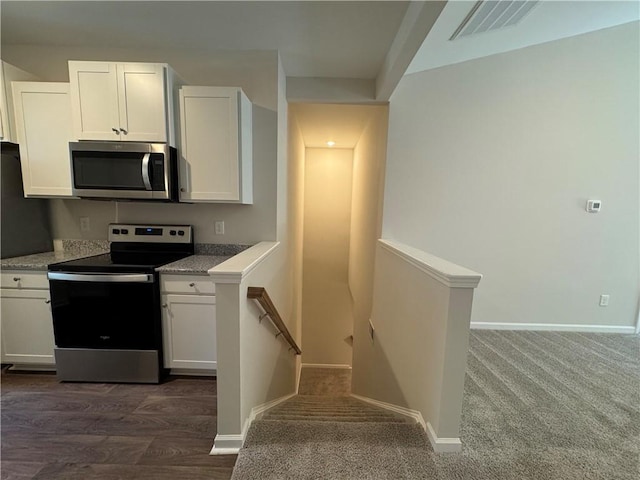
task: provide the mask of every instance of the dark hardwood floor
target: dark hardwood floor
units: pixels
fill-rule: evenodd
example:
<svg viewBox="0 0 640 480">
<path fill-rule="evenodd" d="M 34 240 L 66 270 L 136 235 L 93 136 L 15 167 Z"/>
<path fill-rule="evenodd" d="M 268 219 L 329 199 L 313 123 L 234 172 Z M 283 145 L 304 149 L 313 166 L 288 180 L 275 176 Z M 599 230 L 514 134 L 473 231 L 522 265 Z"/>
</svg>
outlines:
<svg viewBox="0 0 640 480">
<path fill-rule="evenodd" d="M 71 383 L 59 383 L 53 373 L 10 373 L 3 369 L 0 379 L 1 397 L 1 455 L 0 474 L 2 480 L 53 479 L 76 480 L 114 480 L 118 479 L 155 480 L 215 480 L 230 479 L 237 456 L 210 456 L 209 452 L 216 433 L 216 378 L 172 377 L 160 385 L 142 385 Z"/>
</svg>

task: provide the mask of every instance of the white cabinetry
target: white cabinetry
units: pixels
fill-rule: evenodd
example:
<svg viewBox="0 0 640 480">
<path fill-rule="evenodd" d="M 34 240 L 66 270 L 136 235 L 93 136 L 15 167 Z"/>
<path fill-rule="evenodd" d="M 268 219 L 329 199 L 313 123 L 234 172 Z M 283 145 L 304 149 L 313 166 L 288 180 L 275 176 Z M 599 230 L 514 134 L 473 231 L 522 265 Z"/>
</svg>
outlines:
<svg viewBox="0 0 640 480">
<path fill-rule="evenodd" d="M 24 193 L 26 197 L 72 197 L 72 181 L 69 154 L 69 142 L 73 140 L 71 121 L 71 107 L 69 95 L 69 83 L 30 82 L 13 82 L 13 92 L 17 139 L 19 143 Z"/>
<path fill-rule="evenodd" d="M 38 80 L 35 76 L 16 67 L 5 62 L 0 62 L 0 140 L 8 142 L 17 143 L 17 139 L 15 131 L 15 124 L 13 114 L 13 100 L 11 84 L 12 81 L 21 81 Z"/>
<path fill-rule="evenodd" d="M 3 271 L 0 291 L 1 353 L 2 363 L 10 363 L 28 367 L 37 365 L 51 366 L 55 365 L 54 352 L 54 336 L 48 284 L 45 272 Z"/>
<path fill-rule="evenodd" d="M 253 202 L 252 189 L 252 104 L 240 88 L 228 87 L 201 87 L 185 86 L 180 89 L 180 113 L 181 135 L 180 170 L 180 200 L 186 202 L 213 202 L 249 204 Z"/>
<path fill-rule="evenodd" d="M 216 308 L 215 285 L 207 275 L 163 275 L 161 277 L 164 357 L 164 366 L 171 369 L 200 371 L 202 373 L 210 373 L 217 368 L 216 345 Z"/>
<path fill-rule="evenodd" d="M 95 140 L 169 143 L 174 146 L 173 109 L 173 90 L 176 78 L 174 72 L 165 64 L 70 61 L 69 66 L 74 134 L 80 140 Z"/>
</svg>

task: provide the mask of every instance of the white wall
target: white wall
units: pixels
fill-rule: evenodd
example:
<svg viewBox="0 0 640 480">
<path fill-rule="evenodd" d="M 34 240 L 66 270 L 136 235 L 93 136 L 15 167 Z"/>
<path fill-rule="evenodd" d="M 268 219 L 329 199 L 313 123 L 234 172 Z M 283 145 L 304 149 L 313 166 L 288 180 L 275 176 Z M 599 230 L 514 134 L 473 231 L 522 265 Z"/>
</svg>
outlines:
<svg viewBox="0 0 640 480">
<path fill-rule="evenodd" d="M 220 52 L 214 55 L 192 50 L 117 49 L 113 48 L 51 47 L 16 45 L 2 45 L 2 57 L 48 81 L 68 81 L 68 60 L 95 60 L 161 62 L 170 64 L 189 85 L 241 86 L 254 104 L 253 114 L 254 130 L 254 205 L 194 204 L 169 204 L 137 202 L 117 202 L 106 202 L 82 200 L 52 200 L 49 207 L 54 238 L 107 239 L 107 224 L 114 221 L 127 222 L 185 223 L 194 225 L 197 243 L 256 243 L 262 240 L 275 240 L 277 236 L 277 192 L 286 192 L 286 188 L 278 188 L 278 182 L 287 182 L 278 165 L 286 165 L 286 160 L 278 160 L 278 140 L 286 149 L 286 142 L 277 135 L 286 135 L 286 86 L 284 73 L 279 75 L 277 52 Z M 81 232 L 79 222 L 80 216 L 89 216 L 91 225 L 91 232 Z M 225 221 L 225 235 L 215 235 L 214 221 Z"/>
<path fill-rule="evenodd" d="M 307 148 L 305 155 L 304 186 L 304 226 L 303 259 L 302 314 L 303 364 L 316 364 L 351 365 L 351 347 L 349 338 L 353 331 L 353 321 L 350 296 L 348 287 L 349 241 L 351 216 L 352 169 L 353 149 Z"/>
<path fill-rule="evenodd" d="M 635 324 L 638 301 L 639 223 L 639 26 L 635 23 L 404 77 L 391 99 L 383 235 L 481 272 L 485 277 L 476 294 L 473 315 L 474 322 L 628 327 Z M 604 205 L 600 214 L 586 214 L 584 207 L 588 198 L 602 199 Z M 612 295 L 609 308 L 598 307 L 600 293 Z"/>
</svg>

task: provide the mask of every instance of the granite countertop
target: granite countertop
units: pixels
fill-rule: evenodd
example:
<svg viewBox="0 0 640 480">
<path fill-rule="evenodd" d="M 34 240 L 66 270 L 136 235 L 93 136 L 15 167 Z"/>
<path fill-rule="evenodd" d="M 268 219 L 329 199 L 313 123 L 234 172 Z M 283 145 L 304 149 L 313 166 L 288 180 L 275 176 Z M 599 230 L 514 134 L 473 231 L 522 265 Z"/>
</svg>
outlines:
<svg viewBox="0 0 640 480">
<path fill-rule="evenodd" d="M 2 259 L 0 259 L 0 268 L 4 269 L 25 270 L 35 270 L 46 271 L 50 264 L 102 254 L 109 252 L 109 242 L 105 240 L 69 240 L 65 239 L 60 241 L 60 245 L 61 249 L 52 251 Z"/>
<path fill-rule="evenodd" d="M 34 254 L 4 259 L 0 259 L 0 268 L 10 270 L 25 270 L 46 271 L 50 264 L 82 258 L 109 252 L 109 242 L 102 240 L 62 240 L 62 250 Z M 216 266 L 249 247 L 249 245 L 201 244 L 195 244 L 195 250 L 196 254 L 158 268 L 156 270 L 163 273 L 206 274 L 209 269 Z"/>
<path fill-rule="evenodd" d="M 197 254 L 159 267 L 155 270 L 161 273 L 173 273 L 186 274 L 190 273 L 199 274 L 206 274 L 208 270 L 232 257 L 231 256 L 215 255 L 203 255 Z"/>
<path fill-rule="evenodd" d="M 105 251 L 99 251 L 89 254 L 85 252 L 53 251 L 3 259 L 0 260 L 0 268 L 10 270 L 35 270 L 46 271 L 49 265 L 55 263 L 62 262 L 99 254 L 107 252 Z"/>
</svg>

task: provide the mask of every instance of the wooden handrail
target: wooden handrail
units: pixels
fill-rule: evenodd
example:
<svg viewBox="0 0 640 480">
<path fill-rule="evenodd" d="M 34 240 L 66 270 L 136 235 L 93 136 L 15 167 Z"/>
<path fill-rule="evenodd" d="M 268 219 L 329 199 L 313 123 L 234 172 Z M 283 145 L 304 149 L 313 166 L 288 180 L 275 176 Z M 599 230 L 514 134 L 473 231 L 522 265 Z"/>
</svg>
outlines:
<svg viewBox="0 0 640 480">
<path fill-rule="evenodd" d="M 247 297 L 258 301 L 275 326 L 280 332 L 276 336 L 282 335 L 285 338 L 297 355 L 301 355 L 301 350 L 297 345 L 287 328 L 276 308 L 269 296 L 264 287 L 248 287 Z"/>
</svg>

